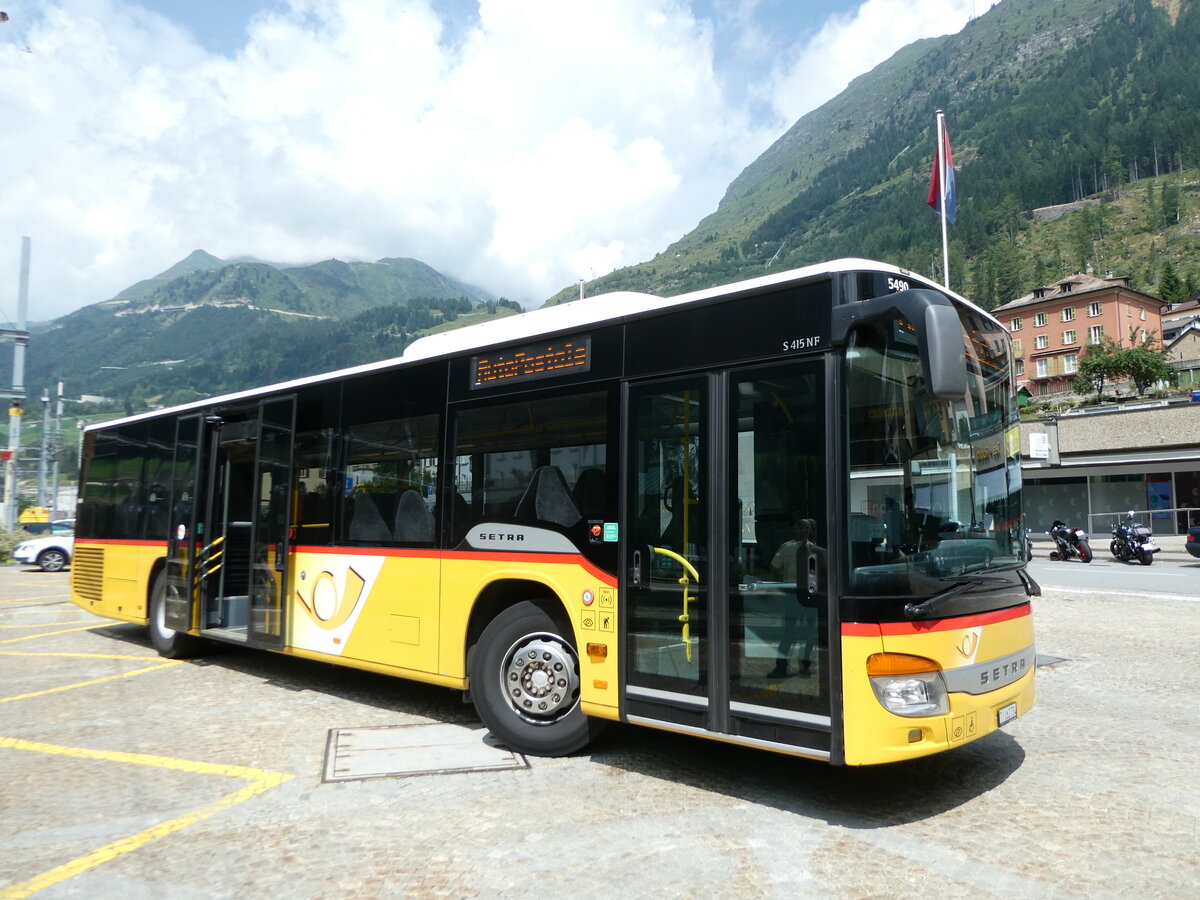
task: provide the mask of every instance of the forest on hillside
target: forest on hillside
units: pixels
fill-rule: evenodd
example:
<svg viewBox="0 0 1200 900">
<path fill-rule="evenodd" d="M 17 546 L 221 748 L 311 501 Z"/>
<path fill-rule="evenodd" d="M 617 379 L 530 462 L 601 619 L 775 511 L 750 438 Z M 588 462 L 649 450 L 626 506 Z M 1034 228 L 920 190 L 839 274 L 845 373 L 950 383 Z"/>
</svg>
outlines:
<svg viewBox="0 0 1200 900">
<path fill-rule="evenodd" d="M 1137 288 L 1158 294 L 1161 280 L 1197 283 L 1196 195 L 1200 145 L 1200 2 L 1178 5 L 1178 19 L 1150 0 L 1124 0 L 1110 4 L 1006 0 L 957 34 L 906 50 L 836 99 L 843 118 L 834 128 L 856 128 L 863 118 L 875 122 L 858 145 L 809 174 L 807 157 L 779 184 L 768 166 L 751 165 L 739 183 L 741 194 L 763 203 L 765 183 L 781 200 L 760 217 L 740 215 L 739 196 L 728 196 L 712 221 L 652 261 L 613 273 L 588 291 L 626 289 L 671 294 L 846 256 L 881 259 L 942 280 L 940 230 L 927 202 L 936 110 L 945 109 L 957 173 L 957 224 L 950 226 L 950 284 L 989 308 L 1016 298 L 1038 285 L 1091 267 L 1131 275 Z M 1033 211 L 1088 199 L 1090 204 L 1051 223 L 1040 221 Z M 876 108 L 882 95 L 891 98 L 893 113 L 881 115 Z M 785 149 L 772 149 L 775 170 Z M 1082 15 L 1107 11 L 1092 23 Z"/>
</svg>

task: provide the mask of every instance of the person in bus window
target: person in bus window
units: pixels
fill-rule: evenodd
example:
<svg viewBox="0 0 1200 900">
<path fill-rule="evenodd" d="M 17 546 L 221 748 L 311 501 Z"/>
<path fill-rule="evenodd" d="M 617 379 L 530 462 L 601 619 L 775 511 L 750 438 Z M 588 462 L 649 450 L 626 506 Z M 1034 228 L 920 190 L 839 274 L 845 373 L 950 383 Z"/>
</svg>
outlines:
<svg viewBox="0 0 1200 900">
<path fill-rule="evenodd" d="M 779 547 L 770 564 L 772 573 L 777 580 L 796 585 L 795 603 L 789 601 L 785 609 L 776 665 L 767 675 L 771 678 L 783 678 L 788 676 L 788 661 L 800 629 L 804 630 L 804 645 L 799 671 L 801 675 L 808 675 L 811 669 L 813 648 L 816 642 L 816 624 L 815 609 L 807 603 L 807 586 L 803 583 L 809 554 L 816 555 L 818 569 L 825 570 L 825 549 L 813 542 L 817 522 L 798 513 L 793 517 L 794 538 L 785 542 Z"/>
</svg>

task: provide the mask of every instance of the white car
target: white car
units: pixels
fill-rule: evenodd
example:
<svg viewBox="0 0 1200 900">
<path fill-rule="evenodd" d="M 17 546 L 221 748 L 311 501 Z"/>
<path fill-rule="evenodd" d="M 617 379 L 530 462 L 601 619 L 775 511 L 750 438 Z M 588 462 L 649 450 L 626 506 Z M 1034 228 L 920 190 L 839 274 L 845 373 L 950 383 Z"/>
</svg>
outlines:
<svg viewBox="0 0 1200 900">
<path fill-rule="evenodd" d="M 16 561 L 31 565 L 36 565 L 48 572 L 58 572 L 69 566 L 73 550 L 74 534 L 72 530 L 55 526 L 52 534 L 34 538 L 23 542 L 14 549 L 13 556 Z"/>
</svg>

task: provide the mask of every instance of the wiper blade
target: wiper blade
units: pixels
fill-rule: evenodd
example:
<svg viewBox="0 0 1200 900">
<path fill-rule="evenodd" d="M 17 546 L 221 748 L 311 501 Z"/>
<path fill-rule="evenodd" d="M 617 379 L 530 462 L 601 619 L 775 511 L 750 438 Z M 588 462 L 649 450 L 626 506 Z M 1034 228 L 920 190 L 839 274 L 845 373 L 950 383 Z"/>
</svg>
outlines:
<svg viewBox="0 0 1200 900">
<path fill-rule="evenodd" d="M 998 583 L 1013 584 L 1010 579 L 997 576 L 965 574 L 950 579 L 954 582 L 952 586 L 919 603 L 907 603 L 902 610 L 907 618 L 913 619 L 926 616 L 974 585 L 988 583 Z"/>
</svg>

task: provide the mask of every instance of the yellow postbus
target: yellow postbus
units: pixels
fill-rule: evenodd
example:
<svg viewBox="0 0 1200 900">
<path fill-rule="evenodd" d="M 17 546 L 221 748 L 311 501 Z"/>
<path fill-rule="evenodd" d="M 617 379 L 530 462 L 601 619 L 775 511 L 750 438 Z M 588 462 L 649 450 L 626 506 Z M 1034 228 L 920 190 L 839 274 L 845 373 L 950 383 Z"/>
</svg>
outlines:
<svg viewBox="0 0 1200 900">
<path fill-rule="evenodd" d="M 201 654 L 210 642 L 231 642 L 464 690 L 496 738 L 521 753 L 555 755 L 578 751 L 605 721 L 629 722 L 848 765 L 883 763 L 951 749 L 1002 727 L 1035 703 L 1031 596 L 1039 591 L 1025 570 L 1015 396 L 1009 336 L 989 314 L 917 275 L 864 259 L 839 261 L 670 298 L 628 293 L 603 295 L 416 340 L 396 359 L 91 426 L 85 433 L 71 590 L 75 604 L 102 616 L 147 626 L 157 652 L 174 659 Z"/>
</svg>

